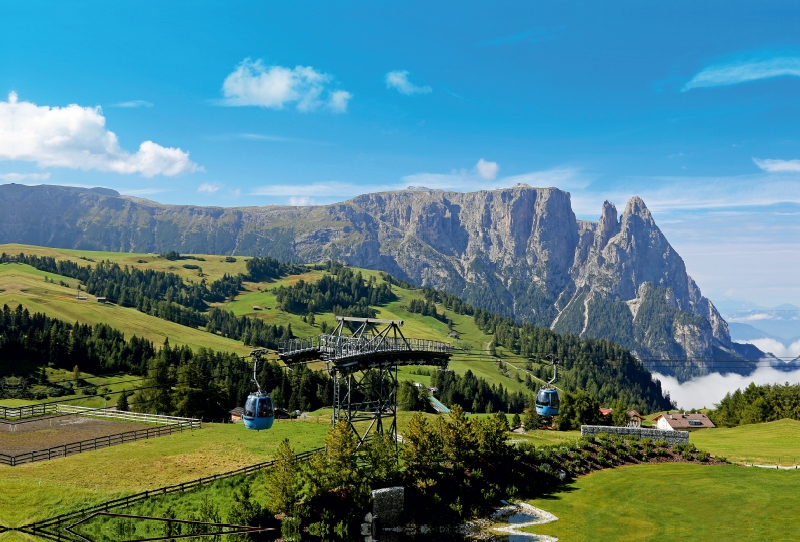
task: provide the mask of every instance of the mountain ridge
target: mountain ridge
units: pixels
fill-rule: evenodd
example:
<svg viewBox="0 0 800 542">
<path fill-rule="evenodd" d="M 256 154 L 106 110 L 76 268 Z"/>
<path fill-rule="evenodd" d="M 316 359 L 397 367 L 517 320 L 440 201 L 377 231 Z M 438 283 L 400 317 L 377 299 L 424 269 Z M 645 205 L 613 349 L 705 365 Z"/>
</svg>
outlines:
<svg viewBox="0 0 800 542">
<path fill-rule="evenodd" d="M 450 292 L 477 306 L 558 331 L 615 340 L 644 358 L 710 360 L 735 353 L 726 322 L 688 274 L 681 258 L 663 235 L 642 199 L 632 197 L 619 217 L 615 205 L 605 201 L 598 222 L 576 219 L 568 191 L 519 185 L 510 188 L 464 193 L 421 188 L 361 195 L 344 202 L 306 207 L 271 206 L 230 208 L 164 204 L 105 191 L 48 186 L 1 185 L 0 190 L 0 243 L 14 242 L 93 250 L 203 253 L 270 256 L 289 261 L 320 261 L 331 259 L 391 273 L 401 279 Z"/>
</svg>

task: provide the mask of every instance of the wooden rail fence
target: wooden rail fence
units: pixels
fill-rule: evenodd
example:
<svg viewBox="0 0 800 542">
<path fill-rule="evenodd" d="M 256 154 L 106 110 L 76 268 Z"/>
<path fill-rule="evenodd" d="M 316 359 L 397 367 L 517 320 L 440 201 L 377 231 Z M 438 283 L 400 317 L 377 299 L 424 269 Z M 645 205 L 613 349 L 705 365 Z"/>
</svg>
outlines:
<svg viewBox="0 0 800 542">
<path fill-rule="evenodd" d="M 42 521 L 31 523 L 15 529 L 5 529 L 19 531 L 31 535 L 62 542 L 71 540 L 68 534 L 62 529 L 89 515 L 99 512 L 106 512 L 112 509 L 126 507 L 152 497 L 191 490 L 216 481 L 240 475 L 247 475 L 270 468 L 275 465 L 275 460 L 270 460 L 230 471 L 201 478 L 191 481 L 146 491 L 123 497 L 50 518 Z M 296 454 L 295 458 L 299 461 L 306 461 L 315 454 L 324 449 L 324 446 Z"/>
</svg>

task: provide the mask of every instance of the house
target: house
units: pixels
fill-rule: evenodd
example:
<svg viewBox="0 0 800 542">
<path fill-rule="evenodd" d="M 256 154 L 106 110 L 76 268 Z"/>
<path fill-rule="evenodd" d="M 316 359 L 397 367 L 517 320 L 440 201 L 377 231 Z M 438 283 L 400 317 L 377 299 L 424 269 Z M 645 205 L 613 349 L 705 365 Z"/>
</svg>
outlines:
<svg viewBox="0 0 800 542">
<path fill-rule="evenodd" d="M 716 428 L 715 424 L 704 414 L 700 413 L 692 414 L 680 413 L 678 412 L 674 413 L 667 412 L 666 414 L 660 415 L 655 418 L 656 428 L 660 430 L 675 430 L 690 431 L 705 428 Z"/>
<path fill-rule="evenodd" d="M 626 412 L 628 419 L 628 427 L 641 427 L 644 417 L 635 410 L 630 410 Z"/>
<path fill-rule="evenodd" d="M 231 419 L 232 422 L 235 423 L 242 420 L 242 417 L 244 412 L 243 407 L 237 407 L 229 411 Z"/>
<path fill-rule="evenodd" d="M 612 411 L 612 409 L 608 408 L 602 408 L 602 407 L 598 409 L 603 417 L 607 417 L 611 415 Z"/>
<path fill-rule="evenodd" d="M 97 302 L 100 303 L 104 304 L 107 302 L 107 298 L 105 297 L 97 297 Z"/>
<path fill-rule="evenodd" d="M 259 311 L 263 309 L 261 307 L 257 305 L 253 305 L 252 308 L 255 311 Z"/>
</svg>

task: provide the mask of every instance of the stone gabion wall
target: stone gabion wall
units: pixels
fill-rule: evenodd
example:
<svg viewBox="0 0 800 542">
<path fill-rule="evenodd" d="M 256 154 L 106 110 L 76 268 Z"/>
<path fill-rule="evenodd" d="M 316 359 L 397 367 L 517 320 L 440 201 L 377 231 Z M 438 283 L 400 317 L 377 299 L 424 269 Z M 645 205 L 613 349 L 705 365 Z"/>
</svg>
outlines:
<svg viewBox="0 0 800 542">
<path fill-rule="evenodd" d="M 400 486 L 381 489 L 372 491 L 373 507 L 372 516 L 379 516 L 382 527 L 394 527 L 399 525 L 401 519 L 404 506 L 404 487 Z"/>
<path fill-rule="evenodd" d="M 604 426 L 581 425 L 581 436 L 595 436 L 601 433 L 614 434 L 622 436 L 635 436 L 640 440 L 644 438 L 650 438 L 654 440 L 666 440 L 670 445 L 679 444 L 689 444 L 689 432 L 685 431 L 668 431 L 656 429 Z"/>
</svg>

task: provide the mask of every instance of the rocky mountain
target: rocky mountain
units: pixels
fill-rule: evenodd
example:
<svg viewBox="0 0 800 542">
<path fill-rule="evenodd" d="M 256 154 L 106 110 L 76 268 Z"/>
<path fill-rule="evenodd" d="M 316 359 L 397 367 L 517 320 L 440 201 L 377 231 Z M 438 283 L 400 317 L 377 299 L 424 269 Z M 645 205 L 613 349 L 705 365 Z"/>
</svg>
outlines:
<svg viewBox="0 0 800 542">
<path fill-rule="evenodd" d="M 383 270 L 416 284 L 444 289 L 474 304 L 534 324 L 584 336 L 609 338 L 634 350 L 642 358 L 693 359 L 689 366 L 664 371 L 682 376 L 705 371 L 715 359 L 738 357 L 723 318 L 686 272 L 684 262 L 660 231 L 642 199 L 630 199 L 620 217 L 614 205 L 606 201 L 597 222 L 575 220 L 569 193 L 555 188 L 534 188 L 524 185 L 499 190 L 462 193 L 420 188 L 362 195 L 342 203 L 305 207 L 273 206 L 232 208 L 165 205 L 108 190 L 45 186 L 1 185 L 0 190 L 0 241 L 94 250 L 259 255 L 310 262 L 333 259 L 368 268 Z"/>
</svg>

